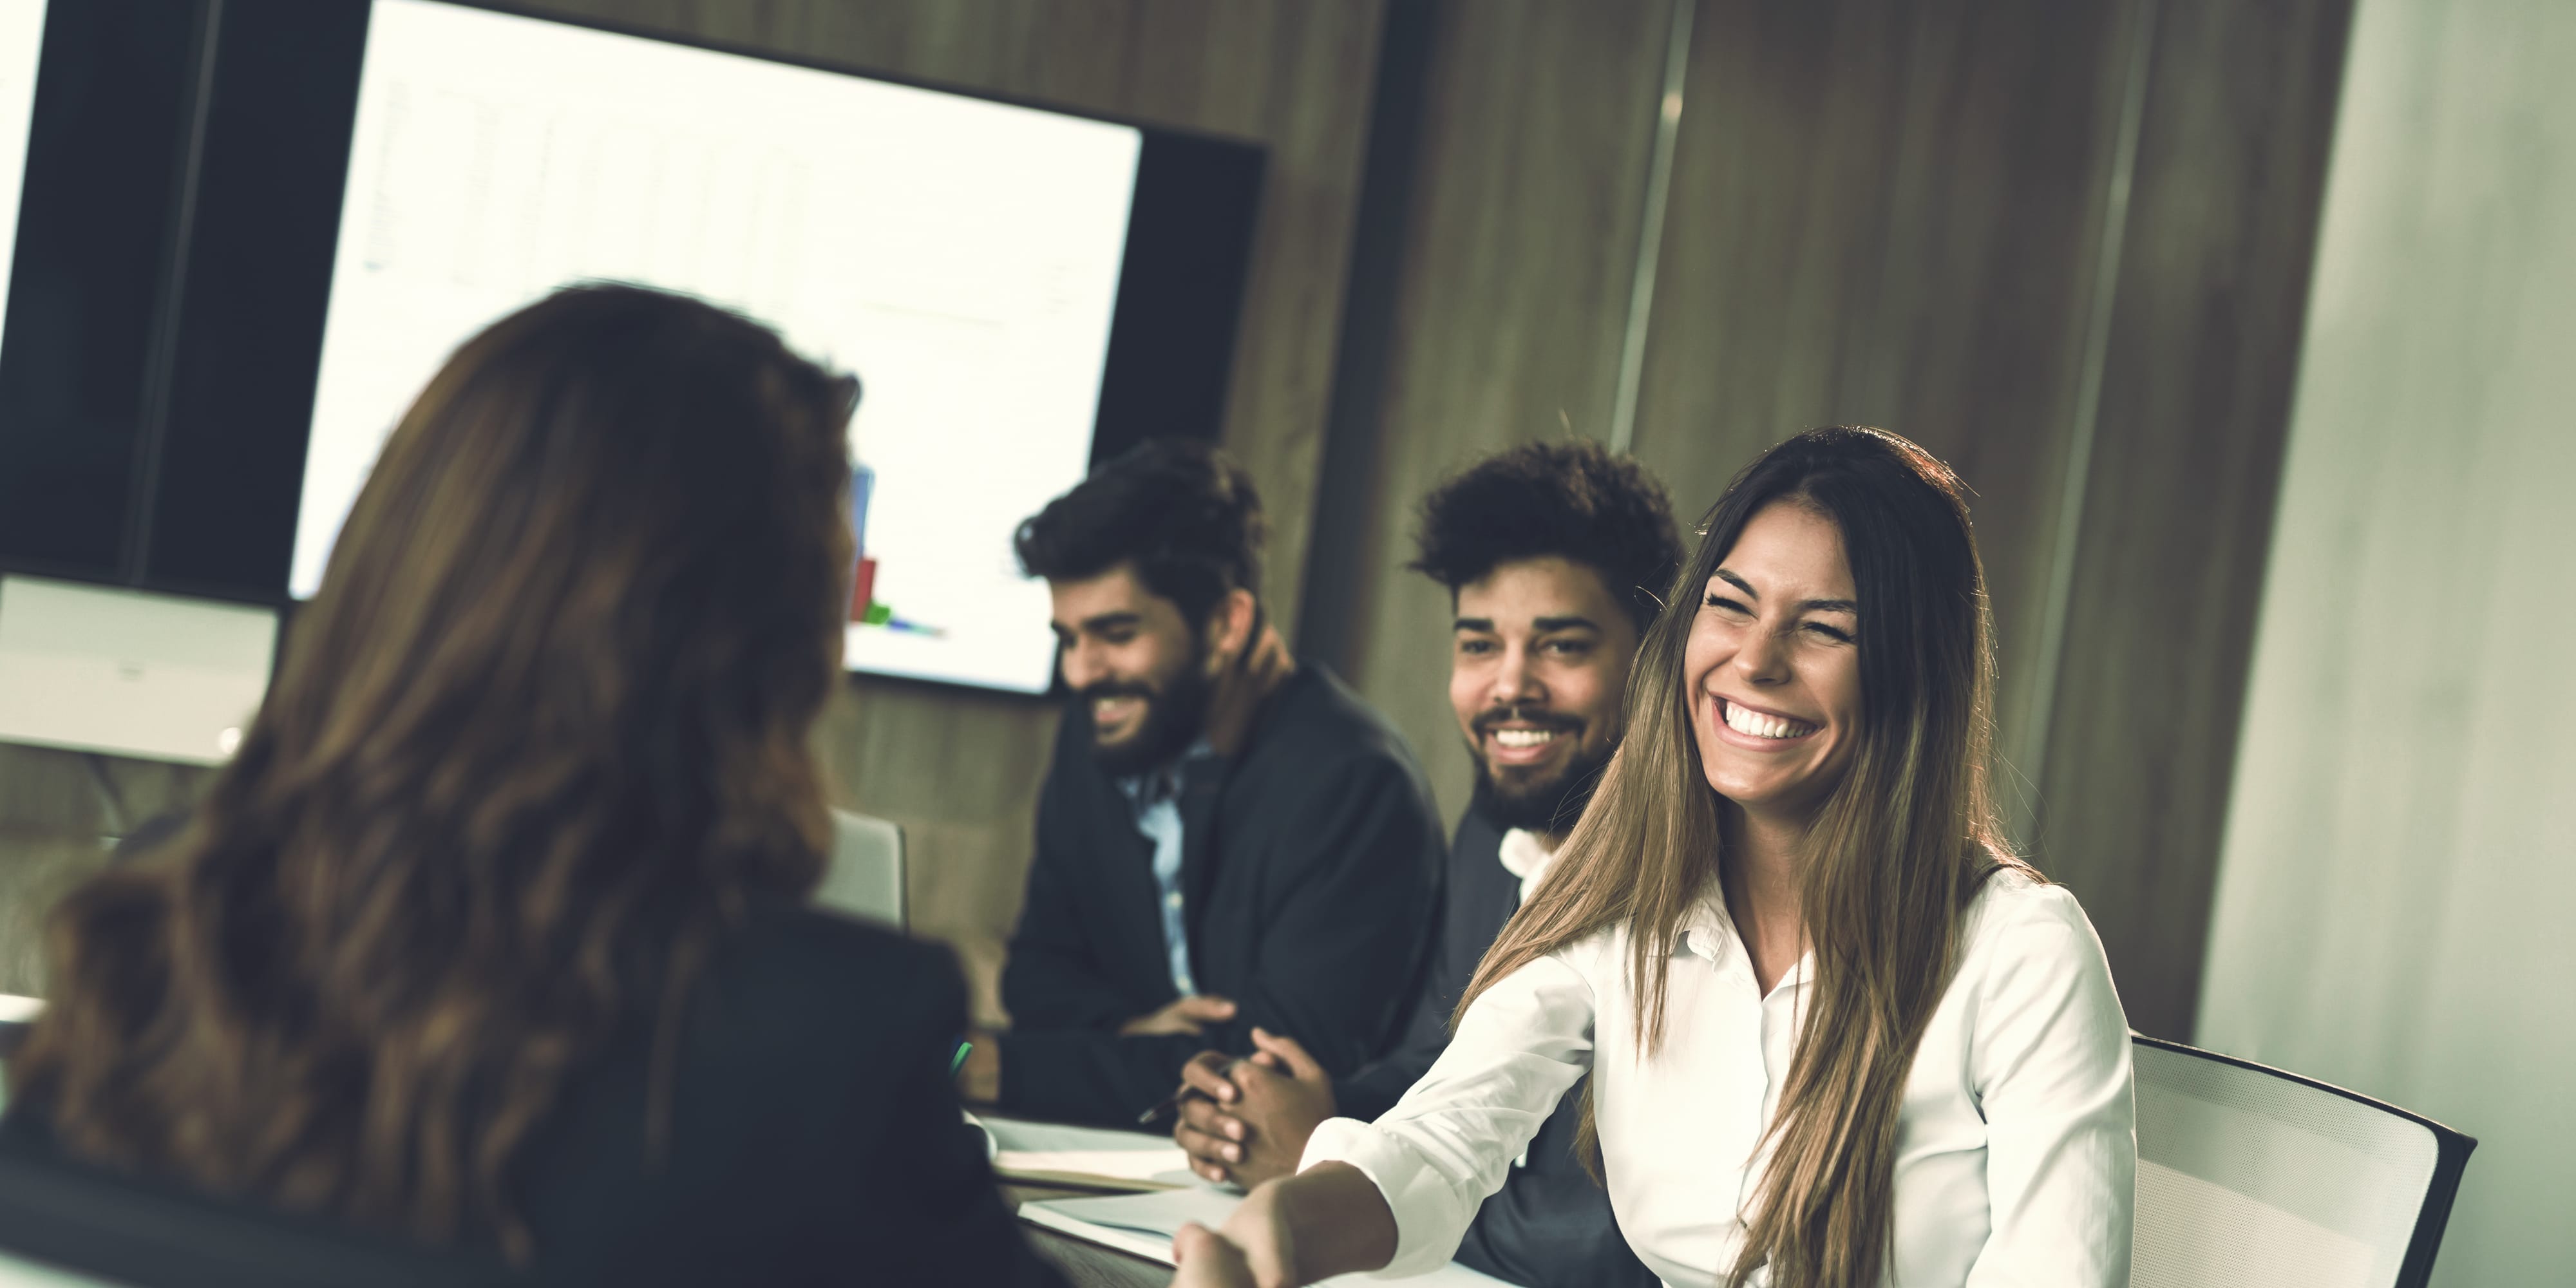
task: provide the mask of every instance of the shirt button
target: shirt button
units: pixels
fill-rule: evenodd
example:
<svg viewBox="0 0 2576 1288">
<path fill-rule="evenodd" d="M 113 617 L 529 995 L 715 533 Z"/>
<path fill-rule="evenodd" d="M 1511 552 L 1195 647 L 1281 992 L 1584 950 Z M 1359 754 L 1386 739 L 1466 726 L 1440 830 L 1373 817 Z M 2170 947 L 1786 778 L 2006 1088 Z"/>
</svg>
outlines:
<svg viewBox="0 0 2576 1288">
<path fill-rule="evenodd" d="M 1182 895 L 1177 892 L 1166 895 L 1165 903 L 1168 908 L 1179 909 L 1182 905 Z"/>
</svg>

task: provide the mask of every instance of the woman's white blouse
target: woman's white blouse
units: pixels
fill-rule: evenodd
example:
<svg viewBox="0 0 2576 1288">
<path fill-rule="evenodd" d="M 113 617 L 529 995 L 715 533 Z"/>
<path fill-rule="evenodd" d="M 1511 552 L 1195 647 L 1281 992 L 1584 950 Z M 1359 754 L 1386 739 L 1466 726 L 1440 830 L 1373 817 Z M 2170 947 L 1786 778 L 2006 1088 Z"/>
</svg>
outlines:
<svg viewBox="0 0 2576 1288">
<path fill-rule="evenodd" d="M 1648 1061 L 1636 1046 L 1625 928 L 1598 933 L 1520 968 L 1476 1000 L 1444 1055 L 1406 1096 L 1376 1123 L 1331 1119 L 1312 1135 L 1300 1166 L 1341 1160 L 1367 1174 L 1389 1202 L 1400 1234 L 1386 1278 L 1425 1273 L 1450 1259 L 1479 1208 L 1564 1094 L 1589 1068 L 1612 1207 L 1626 1239 L 1649 1268 L 1675 1288 L 1713 1284 L 1739 1253 L 1759 1174 L 1755 1152 L 1789 1070 L 1811 963 L 1801 961 L 1766 996 L 1715 892 L 1692 915 L 1667 966 L 1667 1022 L 1662 1049 Z M 1914 1062 L 1900 1117 L 1888 1283 L 1910 1288 L 2119 1288 L 2129 1281 L 2135 1153 L 2129 1033 L 2096 935 L 2071 894 L 2007 871 L 1991 878 L 1968 912 L 1958 971 L 1935 1011 Z"/>
</svg>

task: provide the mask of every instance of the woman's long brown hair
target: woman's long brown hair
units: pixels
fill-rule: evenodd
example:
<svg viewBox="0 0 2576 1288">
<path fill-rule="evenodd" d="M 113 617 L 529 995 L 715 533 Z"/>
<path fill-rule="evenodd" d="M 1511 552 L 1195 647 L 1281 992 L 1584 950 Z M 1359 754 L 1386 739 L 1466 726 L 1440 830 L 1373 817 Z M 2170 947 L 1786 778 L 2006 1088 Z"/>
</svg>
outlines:
<svg viewBox="0 0 2576 1288">
<path fill-rule="evenodd" d="M 625 286 L 567 289 L 498 322 L 461 346 L 399 423 L 341 531 L 319 594 L 296 618 L 280 679 L 190 827 L 160 853 L 80 887 L 51 922 L 54 996 L 12 1069 L 17 1095 L 45 1105 L 64 1147 L 85 1157 L 437 1241 L 490 1236 L 520 1262 L 532 1249 L 508 1192 L 511 1164 L 572 1076 L 623 1022 L 655 1026 L 653 1137 L 665 1130 L 679 1010 L 715 939 L 756 894 L 802 895 L 817 881 L 829 826 L 807 736 L 835 677 L 848 563 L 846 425 L 856 388 L 794 355 L 768 329 L 694 300 Z"/>
<path fill-rule="evenodd" d="M 1812 508 L 1839 528 L 1857 592 L 1862 709 L 1852 761 L 1813 822 L 1800 866 L 1801 910 L 1814 966 L 1795 1056 L 1762 1149 L 1768 1150 L 1741 1255 L 1724 1281 L 1736 1285 L 1767 1261 L 1773 1288 L 1875 1288 L 1887 1259 L 1899 1114 L 1916 1047 L 1954 969 L 1962 916 L 1982 881 L 2001 867 L 2029 870 L 2002 845 L 1988 790 L 1993 675 L 1989 610 L 1961 486 L 1948 468 L 1907 440 L 1875 429 L 1835 427 L 1798 434 L 1746 466 L 1704 520 L 1701 543 L 1643 642 L 1628 694 L 1627 734 L 1547 880 L 1484 957 L 1458 1009 L 1528 962 L 1606 928 L 1628 926 L 1641 1053 L 1651 1056 L 1664 1037 L 1665 968 L 1693 905 L 1712 894 L 1725 853 L 1725 801 L 1708 787 L 1692 726 L 1683 652 L 1710 578 L 1755 513 L 1782 500 Z M 1577 1147 L 1596 1169 L 1601 1156 L 1588 1101 Z"/>
</svg>

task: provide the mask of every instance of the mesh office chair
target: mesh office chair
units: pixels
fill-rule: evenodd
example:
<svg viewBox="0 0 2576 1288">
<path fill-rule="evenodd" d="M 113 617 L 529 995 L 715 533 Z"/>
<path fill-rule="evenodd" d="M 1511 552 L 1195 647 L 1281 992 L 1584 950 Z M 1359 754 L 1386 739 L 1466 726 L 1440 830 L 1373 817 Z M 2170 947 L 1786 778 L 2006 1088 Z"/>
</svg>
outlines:
<svg viewBox="0 0 2576 1288">
<path fill-rule="evenodd" d="M 906 927 L 904 835 L 898 824 L 837 809 L 833 810 L 834 846 L 823 880 L 812 898 L 819 906 L 901 930 Z"/>
<path fill-rule="evenodd" d="M 2427 1282 L 2460 1178 L 2475 1140 L 2394 1106 L 2272 1068 L 2141 1035 L 2133 1035 L 2138 1157 L 2133 1288 L 2208 1288 L 2215 1285 L 2265 1285 L 2274 1288 L 2421 1288 Z"/>
</svg>

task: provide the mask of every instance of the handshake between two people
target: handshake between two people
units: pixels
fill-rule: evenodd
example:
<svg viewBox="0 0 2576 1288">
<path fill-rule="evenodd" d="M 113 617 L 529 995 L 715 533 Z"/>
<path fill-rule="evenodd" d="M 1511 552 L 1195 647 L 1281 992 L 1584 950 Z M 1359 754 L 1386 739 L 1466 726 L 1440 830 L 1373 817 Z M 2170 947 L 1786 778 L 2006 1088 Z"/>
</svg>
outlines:
<svg viewBox="0 0 2576 1288">
<path fill-rule="evenodd" d="M 1256 1027 L 1250 1032 L 1256 1049 L 1251 1056 L 1237 1059 L 1216 1051 L 1202 1052 L 1183 1066 L 1172 1137 L 1188 1156 L 1193 1171 L 1212 1182 L 1237 1184 L 1247 1191 L 1269 1180 L 1294 1174 L 1314 1128 L 1335 1114 L 1336 1103 L 1330 1076 L 1296 1040 Z"/>
</svg>

